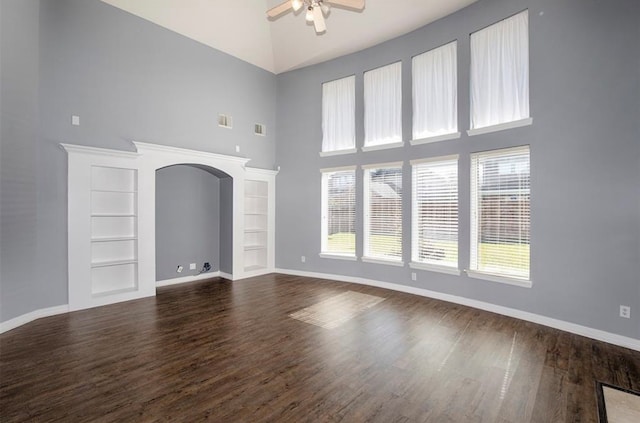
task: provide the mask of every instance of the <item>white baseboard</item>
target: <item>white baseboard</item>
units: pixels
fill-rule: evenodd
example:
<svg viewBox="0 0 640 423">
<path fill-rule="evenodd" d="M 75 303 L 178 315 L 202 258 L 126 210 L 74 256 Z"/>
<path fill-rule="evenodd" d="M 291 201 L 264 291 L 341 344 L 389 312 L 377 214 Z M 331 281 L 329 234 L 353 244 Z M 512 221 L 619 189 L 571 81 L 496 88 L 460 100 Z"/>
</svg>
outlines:
<svg viewBox="0 0 640 423">
<path fill-rule="evenodd" d="M 68 305 L 61 305 L 42 309 L 39 309 L 0 323 L 0 333 L 3 333 L 40 318 L 66 313 L 70 310 Z"/>
<path fill-rule="evenodd" d="M 233 275 L 231 274 L 220 271 L 219 274 L 220 277 L 225 279 L 232 280 L 233 280 Z"/>
<path fill-rule="evenodd" d="M 408 286 L 363 278 L 286 269 L 274 269 L 278 273 L 299 276 L 311 277 L 365 285 L 388 289 L 459 304 L 535 323 L 593 339 L 635 350 L 640 352 L 640 340 L 568 322 L 528 312 L 449 294 Z"/>
<path fill-rule="evenodd" d="M 194 275 L 187 276 L 176 278 L 169 279 L 158 281 L 156 283 L 156 287 L 160 287 L 179 284 L 191 282 L 222 276 L 221 272 L 217 271 L 213 271 L 215 272 L 210 272 Z"/>
</svg>

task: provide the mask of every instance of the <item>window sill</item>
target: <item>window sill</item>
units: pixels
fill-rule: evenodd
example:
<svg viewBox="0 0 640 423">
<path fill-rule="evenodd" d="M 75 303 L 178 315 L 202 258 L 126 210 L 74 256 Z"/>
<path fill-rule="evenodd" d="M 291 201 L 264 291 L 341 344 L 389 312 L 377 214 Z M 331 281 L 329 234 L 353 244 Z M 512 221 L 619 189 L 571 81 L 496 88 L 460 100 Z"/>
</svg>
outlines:
<svg viewBox="0 0 640 423">
<path fill-rule="evenodd" d="M 332 156 L 349 154 L 356 153 L 357 149 L 355 147 L 350 149 L 338 150 L 334 151 L 322 152 L 319 153 L 320 157 L 325 157 Z"/>
<path fill-rule="evenodd" d="M 372 151 L 389 149 L 402 147 L 404 146 L 404 142 L 402 141 L 398 141 L 400 142 L 396 142 L 385 144 L 372 145 L 366 146 L 364 146 L 360 149 L 364 152 Z"/>
<path fill-rule="evenodd" d="M 456 133 L 451 133 L 423 138 L 411 140 L 410 143 L 412 146 L 431 143 L 443 141 L 460 138 L 461 134 L 460 132 L 454 132 Z"/>
<path fill-rule="evenodd" d="M 362 257 L 362 261 L 367 263 L 380 264 L 393 266 L 402 267 L 404 266 L 404 262 L 400 261 L 387 260 L 383 259 L 377 258 Z"/>
<path fill-rule="evenodd" d="M 467 135 L 471 136 L 489 133 L 510 129 L 520 127 L 532 125 L 533 120 L 531 117 L 515 121 L 498 124 L 475 129 L 471 129 L 467 131 Z"/>
<path fill-rule="evenodd" d="M 456 268 L 425 263 L 415 262 L 410 262 L 409 265 L 410 268 L 415 269 L 437 272 L 454 275 L 460 275 L 460 270 Z"/>
<path fill-rule="evenodd" d="M 472 278 L 479 279 L 512 285 L 527 288 L 531 288 L 533 283 L 529 280 L 522 279 L 499 275 L 469 270 L 466 270 L 467 275 Z"/>
<path fill-rule="evenodd" d="M 319 255 L 321 258 L 334 259 L 352 261 L 357 261 L 357 257 L 354 255 L 345 255 L 334 253 L 320 253 Z"/>
</svg>

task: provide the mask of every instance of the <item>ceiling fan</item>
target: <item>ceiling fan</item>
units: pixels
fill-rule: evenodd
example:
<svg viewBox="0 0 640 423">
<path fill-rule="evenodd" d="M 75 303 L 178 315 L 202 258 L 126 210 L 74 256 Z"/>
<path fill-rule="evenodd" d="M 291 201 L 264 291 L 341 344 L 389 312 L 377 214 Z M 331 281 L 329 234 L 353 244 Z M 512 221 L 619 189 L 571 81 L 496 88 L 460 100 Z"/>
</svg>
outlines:
<svg viewBox="0 0 640 423">
<path fill-rule="evenodd" d="M 282 3 L 268 10 L 267 14 L 270 19 L 274 19 L 287 12 L 291 9 L 296 13 L 301 10 L 303 6 L 306 8 L 306 22 L 313 22 L 316 33 L 320 34 L 326 31 L 325 16 L 329 14 L 330 4 L 337 6 L 355 10 L 364 10 L 364 0 L 287 0 Z"/>
</svg>

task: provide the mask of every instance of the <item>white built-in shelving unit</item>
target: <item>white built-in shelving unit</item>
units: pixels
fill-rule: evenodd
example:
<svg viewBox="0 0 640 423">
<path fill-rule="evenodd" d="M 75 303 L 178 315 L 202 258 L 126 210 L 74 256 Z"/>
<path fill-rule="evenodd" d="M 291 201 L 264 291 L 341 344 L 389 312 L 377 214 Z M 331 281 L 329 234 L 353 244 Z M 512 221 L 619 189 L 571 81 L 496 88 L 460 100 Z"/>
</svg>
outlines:
<svg viewBox="0 0 640 423">
<path fill-rule="evenodd" d="M 245 180 L 245 219 L 244 252 L 245 271 L 253 271 L 267 268 L 268 248 L 268 182 L 257 180 Z"/>
<path fill-rule="evenodd" d="M 98 166 L 91 166 L 91 173 L 91 280 L 91 295 L 99 296 L 136 290 L 138 285 L 137 256 L 137 170 L 133 169 Z"/>
<path fill-rule="evenodd" d="M 274 271 L 275 181 L 276 171 L 252 168 L 245 166 L 250 159 L 145 143 L 133 142 L 136 152 L 131 152 L 74 145 L 61 144 L 68 154 L 68 268 L 69 310 L 77 310 L 155 295 L 156 289 L 155 264 L 155 180 L 157 169 L 178 164 L 197 164 L 220 170 L 233 178 L 232 270 L 228 277 L 235 280 Z"/>
</svg>

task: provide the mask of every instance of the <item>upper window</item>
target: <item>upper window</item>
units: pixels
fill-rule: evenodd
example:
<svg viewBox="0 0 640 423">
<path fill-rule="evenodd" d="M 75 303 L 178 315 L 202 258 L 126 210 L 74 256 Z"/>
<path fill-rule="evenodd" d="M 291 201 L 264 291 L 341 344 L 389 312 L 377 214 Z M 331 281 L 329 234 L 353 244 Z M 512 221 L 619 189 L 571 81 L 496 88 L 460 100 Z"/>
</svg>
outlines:
<svg viewBox="0 0 640 423">
<path fill-rule="evenodd" d="M 471 155 L 471 271 L 529 282 L 530 256 L 530 161 L 529 146 L 478 153 Z M 530 286 L 530 282 L 519 285 Z"/>
<path fill-rule="evenodd" d="M 457 41 L 445 45 L 414 57 L 412 61 L 413 99 L 413 140 L 436 137 L 448 134 L 457 134 Z"/>
<path fill-rule="evenodd" d="M 374 149 L 381 146 L 392 146 L 402 142 L 402 119 L 401 62 L 390 64 L 364 73 L 364 103 L 365 149 L 369 148 Z"/>
<path fill-rule="evenodd" d="M 470 85 L 471 91 L 471 130 L 515 122 L 521 124 L 530 123 L 529 114 L 529 52 L 528 29 L 528 10 L 520 13 L 472 34 L 470 39 L 471 57 Z"/>
<path fill-rule="evenodd" d="M 437 269 L 445 270 L 449 269 L 457 272 L 458 266 L 458 156 L 451 156 L 432 159 L 413 161 L 412 198 L 412 263 L 432 266 Z"/>
<path fill-rule="evenodd" d="M 341 152 L 355 152 L 355 75 L 322 84 L 322 126 L 323 134 L 322 153 Z"/>
<path fill-rule="evenodd" d="M 322 172 L 322 238 L 321 253 L 355 258 L 355 239 L 356 235 L 355 224 L 355 166 Z"/>
<path fill-rule="evenodd" d="M 363 260 L 370 259 L 401 263 L 402 257 L 402 164 L 397 162 L 392 164 L 366 166 L 364 173 L 364 255 Z"/>
</svg>

